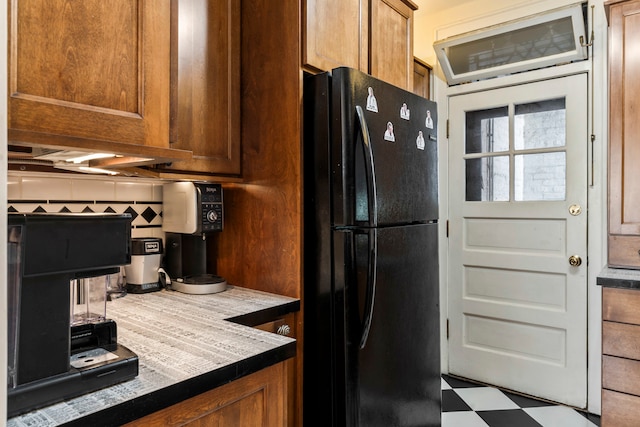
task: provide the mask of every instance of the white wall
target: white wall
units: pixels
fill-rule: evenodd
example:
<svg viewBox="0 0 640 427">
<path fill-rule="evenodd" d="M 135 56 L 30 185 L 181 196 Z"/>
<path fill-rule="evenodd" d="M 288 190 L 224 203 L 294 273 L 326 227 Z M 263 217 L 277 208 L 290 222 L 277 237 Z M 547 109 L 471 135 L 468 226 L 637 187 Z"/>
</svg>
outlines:
<svg viewBox="0 0 640 427">
<path fill-rule="evenodd" d="M 589 155 L 589 161 L 593 160 L 594 169 L 588 178 L 593 178 L 593 184 L 588 187 L 589 206 L 588 245 L 588 292 L 589 296 L 588 311 L 588 410 L 593 413 L 600 414 L 601 362 L 601 289 L 596 284 L 596 277 L 606 263 L 607 221 L 607 110 L 607 24 L 602 0 L 589 0 L 588 14 L 591 23 L 591 5 L 595 15 L 594 22 L 595 40 L 592 52 L 593 73 L 588 62 L 553 68 L 459 86 L 448 87 L 439 68 L 432 45 L 433 41 L 479 29 L 575 3 L 575 0 L 542 0 L 534 2 L 526 0 L 450 0 L 451 6 L 437 11 L 430 10 L 430 0 L 418 0 L 420 9 L 416 12 L 414 24 L 414 54 L 434 67 L 433 96 L 438 105 L 440 120 L 439 135 L 440 201 L 441 235 L 444 235 L 444 221 L 448 217 L 447 146 L 446 132 L 444 124 L 448 115 L 448 96 L 455 94 L 487 89 L 495 85 L 506 85 L 522 82 L 528 79 L 545 79 L 556 73 L 572 73 L 578 70 L 587 71 L 594 80 L 588 91 L 593 94 L 593 103 L 590 102 L 590 118 L 593 112 L 593 119 L 587 124 L 595 136 L 594 150 Z M 443 237 L 440 249 L 441 298 L 443 333 L 447 315 L 447 241 Z M 448 359 L 446 339 L 442 339 L 443 354 L 442 367 L 445 373 L 448 369 Z"/>
<path fill-rule="evenodd" d="M 7 191 L 6 187 L 7 177 L 7 84 L 7 30 L 8 26 L 7 13 L 8 6 L 6 0 L 0 0 L 0 101 L 0 225 L 0 241 L 4 246 L 5 250 L 0 250 L 0 287 L 2 291 L 0 299 L 0 368 L 0 421 L 0 425 L 6 418 L 6 382 L 7 351 L 7 317 L 6 294 L 7 288 L 6 283 L 7 271 L 6 246 L 7 238 L 6 233 Z"/>
</svg>

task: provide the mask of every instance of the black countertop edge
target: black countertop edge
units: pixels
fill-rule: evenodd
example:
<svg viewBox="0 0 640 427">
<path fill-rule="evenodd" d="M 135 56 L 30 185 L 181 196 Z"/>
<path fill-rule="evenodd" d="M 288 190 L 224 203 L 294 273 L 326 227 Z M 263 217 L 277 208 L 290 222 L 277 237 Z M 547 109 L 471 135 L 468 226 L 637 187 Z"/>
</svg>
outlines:
<svg viewBox="0 0 640 427">
<path fill-rule="evenodd" d="M 618 268 L 606 267 L 598 274 L 596 282 L 598 286 L 628 289 L 636 289 L 640 290 L 640 270 Z"/>
<path fill-rule="evenodd" d="M 597 285 L 605 287 L 617 288 L 630 289 L 636 289 L 640 290 L 640 282 L 635 280 L 624 280 L 608 278 L 603 278 L 597 277 Z"/>
<path fill-rule="evenodd" d="M 294 312 L 298 312 L 300 309 L 300 301 L 296 300 L 288 303 L 268 308 L 250 313 L 237 316 L 225 319 L 234 323 L 252 327 L 271 321 L 276 317 L 285 315 Z"/>
<path fill-rule="evenodd" d="M 71 421 L 62 425 L 72 427 L 84 427 L 90 425 L 96 427 L 105 426 L 103 427 L 118 426 L 133 421 L 228 383 L 288 359 L 296 355 L 296 341 L 284 345 L 238 362 L 161 389 L 108 408 Z"/>
</svg>

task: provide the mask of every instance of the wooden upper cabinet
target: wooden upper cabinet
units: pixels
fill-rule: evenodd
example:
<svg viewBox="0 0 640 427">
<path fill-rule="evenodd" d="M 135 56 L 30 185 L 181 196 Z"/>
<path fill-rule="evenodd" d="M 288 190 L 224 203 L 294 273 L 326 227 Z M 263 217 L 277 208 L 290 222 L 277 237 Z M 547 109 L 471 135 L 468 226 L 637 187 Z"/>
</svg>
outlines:
<svg viewBox="0 0 640 427">
<path fill-rule="evenodd" d="M 306 0 L 304 13 L 303 36 L 303 65 L 316 70 L 326 71 L 341 66 L 346 66 L 368 72 L 368 0 Z"/>
<path fill-rule="evenodd" d="M 640 170 L 637 166 L 640 162 L 640 89 L 640 81 L 637 77 L 640 73 L 640 63 L 637 59 L 637 52 L 640 48 L 640 1 L 608 2 L 609 28 L 609 74 L 610 78 L 609 127 L 609 265 L 614 266 L 640 268 L 640 184 Z"/>
<path fill-rule="evenodd" d="M 60 145 L 60 138 L 70 138 L 70 145 L 80 148 L 108 148 L 104 141 L 120 143 L 162 148 L 169 148 L 169 118 L 170 0 L 115 0 L 107 2 L 100 0 L 14 0 L 10 2 L 9 61 L 9 139 L 27 140 L 49 134 Z"/>
<path fill-rule="evenodd" d="M 418 8 L 412 2 L 405 0 L 371 0 L 371 21 L 370 74 L 380 79 L 407 90 L 413 90 L 413 11 Z"/>
<path fill-rule="evenodd" d="M 311 71 L 327 71 L 340 66 L 355 68 L 395 85 L 409 90 L 413 90 L 413 12 L 418 7 L 409 0 L 306 0 L 303 21 L 303 48 L 302 56 L 303 66 Z"/>
<path fill-rule="evenodd" d="M 432 67 L 423 61 L 418 58 L 414 58 L 414 62 L 413 87 L 413 93 L 427 99 L 431 99 L 430 87 L 431 83 L 431 75 Z"/>
<path fill-rule="evenodd" d="M 211 174 L 241 174 L 240 122 L 241 118 L 240 89 L 240 71 L 241 2 L 225 0 L 179 0 L 172 2 L 171 51 L 171 148 L 193 150 L 193 159 L 171 163 L 165 168 L 172 171 Z"/>
</svg>

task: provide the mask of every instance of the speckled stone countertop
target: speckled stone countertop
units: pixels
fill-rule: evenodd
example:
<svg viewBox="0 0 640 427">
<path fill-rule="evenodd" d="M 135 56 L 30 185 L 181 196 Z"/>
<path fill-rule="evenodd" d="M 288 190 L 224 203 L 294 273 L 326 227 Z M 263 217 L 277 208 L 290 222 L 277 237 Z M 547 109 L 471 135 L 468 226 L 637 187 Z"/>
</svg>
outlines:
<svg viewBox="0 0 640 427">
<path fill-rule="evenodd" d="M 139 356 L 139 374 L 135 379 L 9 419 L 8 427 L 73 425 L 82 426 L 116 426 L 139 418 L 294 356 L 296 344 L 294 339 L 250 327 L 300 309 L 299 300 L 282 296 L 231 286 L 225 292 L 208 295 L 189 295 L 167 290 L 145 294 L 131 294 L 107 303 L 107 317 L 116 321 L 118 329 L 118 341 Z"/>
<path fill-rule="evenodd" d="M 597 277 L 597 284 L 602 286 L 631 289 L 640 289 L 640 270 L 616 268 L 605 267 L 599 274 Z"/>
</svg>

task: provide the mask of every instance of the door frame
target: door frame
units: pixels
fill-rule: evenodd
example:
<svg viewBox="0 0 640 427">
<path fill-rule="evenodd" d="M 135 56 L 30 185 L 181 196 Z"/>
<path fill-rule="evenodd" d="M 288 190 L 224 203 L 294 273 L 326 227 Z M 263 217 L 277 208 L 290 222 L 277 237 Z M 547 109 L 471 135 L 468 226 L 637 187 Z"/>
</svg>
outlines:
<svg viewBox="0 0 640 427">
<path fill-rule="evenodd" d="M 587 330 L 588 336 L 587 411 L 597 414 L 601 413 L 600 395 L 601 381 L 601 289 L 596 283 L 597 276 L 606 264 L 607 240 L 607 112 L 607 83 L 606 58 L 600 59 L 596 56 L 593 60 L 595 72 L 591 66 L 591 60 L 461 85 L 448 87 L 445 82 L 436 76 L 434 80 L 434 98 L 438 104 L 438 112 L 441 119 L 438 137 L 439 162 L 440 242 L 439 252 L 440 257 L 441 357 L 441 368 L 443 373 L 448 373 L 447 312 L 448 303 L 447 298 L 449 280 L 447 274 L 449 262 L 448 256 L 447 219 L 449 218 L 448 145 L 447 125 L 449 97 L 492 89 L 583 73 L 587 72 L 589 85 L 588 108 L 588 133 L 595 135 L 593 147 L 588 154 L 588 180 L 587 197 L 589 209 L 587 228 L 587 256 L 588 260 L 587 273 Z M 593 84 L 594 76 L 598 78 L 598 84 Z"/>
</svg>

